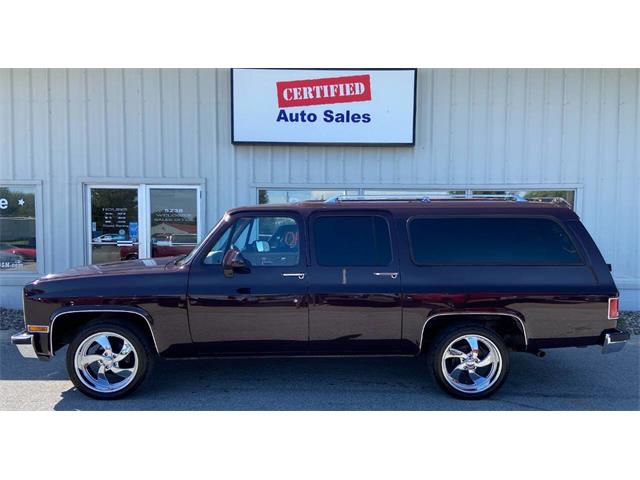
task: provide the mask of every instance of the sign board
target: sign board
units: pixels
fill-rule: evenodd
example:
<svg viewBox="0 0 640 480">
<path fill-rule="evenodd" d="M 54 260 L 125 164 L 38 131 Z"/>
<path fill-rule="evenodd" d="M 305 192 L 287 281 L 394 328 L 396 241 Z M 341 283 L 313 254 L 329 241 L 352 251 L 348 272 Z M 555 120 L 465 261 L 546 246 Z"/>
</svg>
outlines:
<svg viewBox="0 0 640 480">
<path fill-rule="evenodd" d="M 415 115 L 416 69 L 343 70 L 231 69 L 232 105 L 232 143 L 387 145 L 413 145 L 415 141 Z"/>
</svg>

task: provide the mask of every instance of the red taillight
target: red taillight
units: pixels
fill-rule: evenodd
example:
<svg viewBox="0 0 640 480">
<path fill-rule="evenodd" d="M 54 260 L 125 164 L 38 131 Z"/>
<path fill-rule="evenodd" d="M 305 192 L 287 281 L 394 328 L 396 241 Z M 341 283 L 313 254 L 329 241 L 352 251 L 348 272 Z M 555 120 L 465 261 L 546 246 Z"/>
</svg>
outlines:
<svg viewBox="0 0 640 480">
<path fill-rule="evenodd" d="M 620 298 L 617 297 L 613 298 L 609 298 L 608 303 L 608 319 L 613 320 L 613 319 L 617 319 L 619 316 L 619 299 Z"/>
</svg>

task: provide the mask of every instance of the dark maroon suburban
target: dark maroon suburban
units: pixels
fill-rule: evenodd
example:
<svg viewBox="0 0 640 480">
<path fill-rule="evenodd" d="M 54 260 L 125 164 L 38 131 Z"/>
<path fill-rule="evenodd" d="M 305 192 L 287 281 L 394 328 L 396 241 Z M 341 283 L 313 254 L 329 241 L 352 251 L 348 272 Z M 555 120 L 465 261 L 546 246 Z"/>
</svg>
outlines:
<svg viewBox="0 0 640 480">
<path fill-rule="evenodd" d="M 543 355 L 543 348 L 601 345 L 604 353 L 620 350 L 630 335 L 617 329 L 618 291 L 603 257 L 576 214 L 560 201 L 526 201 L 520 198 L 378 199 L 339 197 L 327 201 L 245 207 L 229 210 L 202 243 L 185 256 L 135 260 L 81 267 L 43 277 L 24 287 L 25 331 L 11 338 L 25 357 L 48 359 L 64 346 L 70 378 L 81 392 L 99 399 L 120 398 L 140 386 L 156 358 L 223 356 L 425 355 L 439 384 L 451 395 L 468 399 L 487 397 L 501 386 L 509 370 L 509 354 L 513 351 Z"/>
</svg>

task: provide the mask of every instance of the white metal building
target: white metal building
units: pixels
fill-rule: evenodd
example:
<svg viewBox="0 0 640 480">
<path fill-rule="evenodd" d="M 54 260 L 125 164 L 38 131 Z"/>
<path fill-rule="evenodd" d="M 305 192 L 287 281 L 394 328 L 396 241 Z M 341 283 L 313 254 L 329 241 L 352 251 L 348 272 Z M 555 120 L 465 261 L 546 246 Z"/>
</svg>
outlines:
<svg viewBox="0 0 640 480">
<path fill-rule="evenodd" d="M 231 141 L 231 70 L 0 70 L 0 306 L 19 307 L 21 285 L 41 275 L 86 263 L 158 255 L 190 249 L 229 207 L 245 204 L 315 198 L 342 193 L 434 192 L 519 192 L 526 196 L 562 196 L 572 203 L 609 263 L 621 293 L 623 309 L 640 309 L 640 70 L 417 70 L 415 146 L 234 145 Z"/>
</svg>

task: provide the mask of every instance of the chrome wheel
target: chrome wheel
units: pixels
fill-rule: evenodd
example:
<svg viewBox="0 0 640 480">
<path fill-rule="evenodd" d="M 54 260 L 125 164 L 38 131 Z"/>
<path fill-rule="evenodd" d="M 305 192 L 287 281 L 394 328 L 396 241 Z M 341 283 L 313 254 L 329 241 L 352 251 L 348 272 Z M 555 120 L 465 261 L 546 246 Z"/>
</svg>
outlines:
<svg viewBox="0 0 640 480">
<path fill-rule="evenodd" d="M 467 334 L 459 337 L 454 340 L 445 348 L 441 363 L 442 372 L 447 382 L 456 390 L 467 393 L 479 393 L 488 389 L 496 383 L 502 371 L 502 357 L 498 348 L 491 340 L 481 335 Z"/>
<path fill-rule="evenodd" d="M 75 353 L 74 364 L 77 375 L 81 382 L 93 391 L 104 393 L 112 393 L 123 389 L 135 379 L 138 368 L 138 355 L 132 343 L 120 334 L 109 332 L 99 332 L 88 337 L 79 345 Z"/>
</svg>

